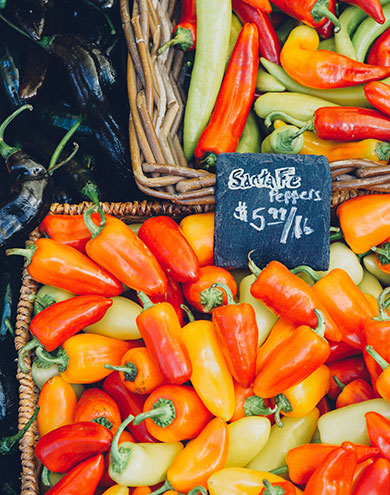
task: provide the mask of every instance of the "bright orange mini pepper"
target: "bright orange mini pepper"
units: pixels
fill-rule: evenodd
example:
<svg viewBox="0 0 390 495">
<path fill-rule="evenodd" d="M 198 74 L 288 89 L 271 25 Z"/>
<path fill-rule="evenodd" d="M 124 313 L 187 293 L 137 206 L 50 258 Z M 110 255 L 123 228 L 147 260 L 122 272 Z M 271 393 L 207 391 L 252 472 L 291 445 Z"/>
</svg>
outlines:
<svg viewBox="0 0 390 495">
<path fill-rule="evenodd" d="M 390 402 L 390 363 L 383 359 L 381 355 L 374 350 L 372 346 L 367 345 L 366 348 L 367 353 L 379 364 L 383 371 L 379 376 L 376 381 L 375 385 L 378 392 L 387 402 Z"/>
<path fill-rule="evenodd" d="M 102 495 L 129 495 L 129 488 L 124 486 L 118 485 L 118 484 L 111 487 L 104 491 Z M 148 492 L 144 492 L 147 493 L 151 493 L 150 491 Z"/>
<path fill-rule="evenodd" d="M 74 422 L 93 421 L 102 425 L 109 429 L 114 435 L 122 422 L 119 408 L 115 401 L 107 393 L 100 389 L 95 387 L 91 387 L 84 391 L 76 405 L 74 415 Z"/>
<path fill-rule="evenodd" d="M 213 264 L 214 232 L 214 213 L 203 213 L 186 216 L 180 223 L 180 226 L 182 233 L 194 250 L 196 255 L 197 255 L 200 266 L 211 265 Z"/>
</svg>

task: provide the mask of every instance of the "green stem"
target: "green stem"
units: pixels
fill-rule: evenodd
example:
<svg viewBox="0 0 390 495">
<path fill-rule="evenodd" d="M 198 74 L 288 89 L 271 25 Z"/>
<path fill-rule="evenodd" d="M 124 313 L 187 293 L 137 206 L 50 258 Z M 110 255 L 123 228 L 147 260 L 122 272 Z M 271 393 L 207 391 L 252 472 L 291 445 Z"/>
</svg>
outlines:
<svg viewBox="0 0 390 495">
<path fill-rule="evenodd" d="M 13 328 L 9 318 L 5 317 L 3 322 L 5 326 L 13 338 L 15 336 L 15 332 L 14 328 Z"/>
<path fill-rule="evenodd" d="M 245 416 L 268 416 L 275 413 L 277 409 L 277 406 L 272 409 L 269 407 L 265 406 L 265 400 L 259 396 L 253 395 L 245 399 L 243 408 L 244 410 Z"/>
<path fill-rule="evenodd" d="M 286 465 L 267 471 L 273 474 L 278 475 L 286 474 L 289 472 L 288 467 L 289 466 Z"/>
<path fill-rule="evenodd" d="M 311 267 L 304 265 L 300 265 L 290 270 L 293 274 L 297 275 L 299 273 L 304 273 L 308 275 L 314 282 L 317 282 L 321 278 Z"/>
<path fill-rule="evenodd" d="M 325 335 L 326 323 L 325 318 L 322 312 L 323 311 L 317 310 L 319 309 L 314 309 L 314 311 L 317 317 L 318 321 L 317 325 L 313 330 L 316 334 L 325 340 L 326 340 L 324 336 Z"/>
<path fill-rule="evenodd" d="M 129 381 L 134 382 L 138 373 L 138 369 L 134 363 L 130 362 L 129 362 L 122 366 L 113 366 L 109 364 L 105 364 L 104 367 L 107 369 L 124 373 L 124 375 L 125 381 Z"/>
<path fill-rule="evenodd" d="M 273 485 L 266 479 L 262 479 L 265 490 L 265 491 L 261 493 L 264 495 L 284 495 L 286 492 L 282 486 L 278 485 Z"/>
<path fill-rule="evenodd" d="M 100 207 L 98 208 L 100 216 L 101 216 L 101 221 L 99 225 L 98 226 L 93 222 L 92 218 L 92 214 L 95 210 L 95 205 L 86 209 L 83 216 L 86 227 L 87 227 L 91 234 L 91 238 L 93 239 L 99 235 L 105 226 L 106 221 L 105 219 L 105 215 L 103 211 Z"/>
<path fill-rule="evenodd" d="M 45 366 L 49 366 L 56 365 L 58 368 L 59 372 L 64 372 L 67 368 L 69 362 L 69 358 L 66 352 L 63 348 L 59 348 L 56 355 L 54 356 L 48 352 L 41 346 L 36 349 L 36 354 L 37 360 L 44 364 Z"/>
<path fill-rule="evenodd" d="M 169 47 L 179 45 L 182 50 L 186 51 L 194 45 L 190 29 L 183 28 L 179 26 L 176 30 L 174 37 L 159 48 L 158 53 L 160 54 L 167 50 Z"/>
<path fill-rule="evenodd" d="M 102 15 L 103 15 L 110 29 L 111 35 L 115 35 L 116 33 L 115 27 L 114 26 L 108 14 L 104 12 L 95 4 L 89 0 L 86 0 L 87 4 L 92 7 L 96 10 Z"/>
<path fill-rule="evenodd" d="M 162 428 L 169 426 L 173 422 L 176 417 L 176 410 L 173 402 L 169 399 L 159 398 L 153 405 L 151 410 L 147 411 L 136 416 L 133 422 L 134 425 L 138 425 L 143 421 L 149 418 L 153 420 L 154 423 Z"/>
<path fill-rule="evenodd" d="M 46 36 L 42 37 L 40 41 L 33 40 L 27 33 L 14 24 L 1 14 L 0 15 L 0 19 L 2 20 L 9 26 L 14 30 L 31 41 L 42 47 L 45 51 L 50 51 L 50 47 L 55 37 L 51 36 Z"/>
<path fill-rule="evenodd" d="M 24 359 L 27 353 L 34 349 L 39 348 L 37 347 L 42 347 L 42 345 L 36 337 L 35 337 L 23 346 L 19 353 L 18 358 L 18 365 L 21 371 L 26 374 L 29 372 L 24 363 Z"/>
<path fill-rule="evenodd" d="M 0 439 L 0 455 L 5 455 L 9 453 L 12 449 L 15 444 L 21 439 L 30 427 L 36 418 L 39 411 L 39 406 L 37 406 L 31 418 L 21 430 L 17 434 L 8 437 L 4 437 Z"/>
<path fill-rule="evenodd" d="M 188 495 L 196 495 L 200 493 L 202 495 L 207 495 L 208 493 L 206 489 L 202 486 L 201 485 L 194 487 L 189 493 L 188 491 Z"/>
<path fill-rule="evenodd" d="M 202 168 L 207 170 L 210 169 L 214 169 L 216 164 L 217 156 L 214 152 L 207 152 L 203 157 L 200 162 L 201 169 Z"/>
<path fill-rule="evenodd" d="M 45 487 L 52 487 L 50 477 L 51 471 L 45 466 L 44 465 L 42 469 L 41 478 L 42 482 Z"/>
<path fill-rule="evenodd" d="M 223 305 L 223 292 L 219 289 L 211 286 L 203 290 L 200 294 L 200 303 L 203 307 L 205 312 L 209 312 L 213 309 L 222 305 Z"/>
<path fill-rule="evenodd" d="M 223 283 L 220 283 L 219 282 L 212 284 L 211 288 L 220 288 L 224 290 L 226 294 L 227 298 L 227 305 L 229 305 L 236 304 L 231 290 L 229 286 Z"/>
<path fill-rule="evenodd" d="M 149 495 L 159 495 L 164 493 L 169 490 L 173 490 L 173 486 L 171 484 L 168 480 L 165 480 L 164 484 L 158 489 L 150 493 L 152 494 Z"/>
<path fill-rule="evenodd" d="M 339 227 L 331 227 L 330 230 L 330 240 L 331 242 L 339 240 L 344 240 L 344 235 L 342 231 Z"/>
<path fill-rule="evenodd" d="M 134 419 L 134 416 L 130 414 L 122 423 L 115 434 L 112 441 L 110 455 L 111 453 L 111 464 L 112 468 L 115 473 L 122 473 L 125 469 L 128 463 L 130 456 L 131 452 L 129 448 L 120 447 L 118 442 L 121 435 L 130 422 Z"/>
<path fill-rule="evenodd" d="M 27 261 L 27 266 L 31 263 L 34 253 L 37 248 L 35 244 L 34 243 L 30 244 L 30 245 L 23 249 L 24 248 L 17 248 L 7 249 L 5 252 L 7 256 L 14 255 L 20 255 L 25 257 Z"/>
<path fill-rule="evenodd" d="M 25 105 L 20 107 L 16 110 L 3 121 L 0 126 L 0 155 L 7 161 L 9 158 L 11 156 L 20 149 L 10 146 L 4 142 L 4 134 L 5 130 L 10 123 L 21 113 L 26 110 L 33 111 L 33 107 L 30 105 Z"/>
<path fill-rule="evenodd" d="M 99 201 L 99 191 L 97 185 L 89 181 L 88 181 L 81 191 L 81 194 L 88 198 L 94 205 L 99 206 L 100 206 Z"/>
<path fill-rule="evenodd" d="M 367 345 L 365 349 L 368 354 L 380 365 L 383 370 L 384 370 L 390 366 L 390 365 L 380 354 L 376 352 L 372 346 L 368 345 Z"/>
<path fill-rule="evenodd" d="M 339 19 L 327 8 L 329 1 L 327 0 L 317 0 L 317 1 L 311 11 L 311 14 L 316 22 L 319 22 L 324 16 L 328 19 L 333 23 L 335 27 L 334 31 L 337 33 L 341 27 Z"/>
<path fill-rule="evenodd" d="M 314 130 L 314 126 L 313 122 L 309 122 L 300 120 L 295 118 L 284 112 L 276 111 L 268 114 L 264 121 L 266 127 L 270 127 L 275 119 L 279 119 L 294 125 L 299 128 L 305 128 L 305 130 Z"/>
<path fill-rule="evenodd" d="M 49 172 L 54 170 L 60 155 L 68 142 L 75 133 L 81 124 L 83 119 L 80 115 L 73 125 L 61 140 L 54 152 L 50 160 L 48 168 Z M 71 158 L 66 159 L 69 161 Z M 61 163 L 64 164 L 64 162 Z"/>
<path fill-rule="evenodd" d="M 338 377 L 334 375 L 333 378 L 334 381 L 341 391 L 345 388 L 346 384 L 342 383 L 338 378 Z"/>
<path fill-rule="evenodd" d="M 255 264 L 251 257 L 251 254 L 256 250 L 253 250 L 248 253 L 248 267 L 252 274 L 255 275 L 256 279 L 258 277 L 262 270 Z"/>
<path fill-rule="evenodd" d="M 293 409 L 290 402 L 284 394 L 278 394 L 278 395 L 274 397 L 274 398 L 277 408 L 274 414 L 276 424 L 277 424 L 279 428 L 284 426 L 280 418 L 280 414 L 282 411 L 287 412 L 291 412 Z"/>
<path fill-rule="evenodd" d="M 186 305 L 182 304 L 181 303 L 180 307 L 186 314 L 189 321 L 190 322 L 196 321 L 195 320 L 195 318 L 192 312 L 191 311 Z"/>
<path fill-rule="evenodd" d="M 390 321 L 390 317 L 387 313 L 386 310 L 386 306 L 387 306 L 385 301 L 387 297 L 390 293 L 390 287 L 388 287 L 383 290 L 379 296 L 377 301 L 378 305 L 379 314 L 378 316 L 373 318 L 374 320 L 381 321 Z"/>
<path fill-rule="evenodd" d="M 154 304 L 151 300 L 145 293 L 141 291 L 137 291 L 137 295 L 141 302 L 144 310 L 151 308 Z"/>
<path fill-rule="evenodd" d="M 101 416 L 102 417 L 98 417 L 90 421 L 98 424 L 99 424 L 110 430 L 112 430 L 113 426 L 112 422 L 108 420 L 108 418 Z"/>
</svg>

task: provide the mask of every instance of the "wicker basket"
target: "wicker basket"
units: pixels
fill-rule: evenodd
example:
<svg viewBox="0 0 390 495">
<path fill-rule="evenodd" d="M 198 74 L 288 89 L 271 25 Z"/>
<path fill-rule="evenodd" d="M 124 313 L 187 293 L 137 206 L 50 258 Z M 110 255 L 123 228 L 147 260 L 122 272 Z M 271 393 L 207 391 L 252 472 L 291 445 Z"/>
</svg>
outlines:
<svg viewBox="0 0 390 495">
<path fill-rule="evenodd" d="M 102 203 L 104 212 L 120 218 L 129 223 L 140 221 L 154 215 L 168 215 L 176 219 L 180 219 L 187 214 L 205 212 L 211 207 L 190 207 L 176 206 L 171 203 L 151 203 L 146 201 L 139 203 Z M 40 467 L 35 455 L 35 446 L 37 439 L 37 433 L 36 422 L 21 439 L 19 446 L 21 453 L 22 476 L 21 483 L 21 495 L 39 495 L 39 478 Z M 16 320 L 15 345 L 17 352 L 30 340 L 29 327 L 32 315 L 33 307 L 32 297 L 37 292 L 39 285 L 29 275 L 25 268 L 22 275 L 22 282 Z M 30 373 L 24 374 L 19 368 L 16 375 L 19 382 L 19 431 L 26 424 L 33 414 L 38 398 L 38 391 L 34 384 L 31 373 L 31 356 L 27 354 L 25 364 Z M 90 204 L 85 202 L 77 205 L 62 204 L 52 204 L 51 213 L 55 214 L 74 215 L 83 213 Z M 35 229 L 26 244 L 29 244 L 40 237 L 39 229 Z"/>
<path fill-rule="evenodd" d="M 130 105 L 129 132 L 132 165 L 136 182 L 139 188 L 148 195 L 172 201 L 178 204 L 212 204 L 215 200 L 215 175 L 206 171 L 194 169 L 192 163 L 187 163 L 181 145 L 181 126 L 184 115 L 185 93 L 183 89 L 184 76 L 181 67 L 185 56 L 179 49 L 171 48 L 158 56 L 158 48 L 170 39 L 177 12 L 175 8 L 176 0 L 134 0 L 131 13 L 128 0 L 120 0 L 120 6 L 123 28 L 129 52 L 128 61 L 128 93 Z M 341 193 L 344 199 L 355 196 L 358 190 L 390 192 L 390 167 L 366 160 L 343 160 L 331 163 L 335 202 Z"/>
</svg>

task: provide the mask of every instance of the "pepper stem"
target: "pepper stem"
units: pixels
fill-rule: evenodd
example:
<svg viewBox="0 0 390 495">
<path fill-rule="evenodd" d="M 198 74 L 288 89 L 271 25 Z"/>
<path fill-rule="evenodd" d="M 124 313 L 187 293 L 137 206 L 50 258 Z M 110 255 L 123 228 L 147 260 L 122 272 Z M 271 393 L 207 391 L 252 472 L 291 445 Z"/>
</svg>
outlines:
<svg viewBox="0 0 390 495">
<path fill-rule="evenodd" d="M 36 418 L 39 411 L 39 406 L 37 406 L 31 418 L 21 430 L 17 434 L 8 437 L 4 437 L 0 439 L 0 455 L 5 455 L 9 453 L 12 449 L 15 444 L 21 439 L 30 427 Z"/>
<path fill-rule="evenodd" d="M 154 304 L 151 300 L 145 293 L 141 291 L 137 291 L 137 295 L 141 302 L 144 310 L 148 309 L 154 306 Z"/>
<path fill-rule="evenodd" d="M 321 277 L 310 267 L 306 265 L 301 265 L 289 270 L 295 275 L 296 275 L 300 273 L 304 273 L 308 275 L 314 282 L 317 282 Z"/>
<path fill-rule="evenodd" d="M 58 159 L 66 145 L 70 139 L 75 133 L 81 124 L 83 119 L 81 115 L 80 115 L 73 125 L 64 136 L 59 143 L 52 156 L 47 170 L 52 172 L 56 170 L 56 166 Z"/>
<path fill-rule="evenodd" d="M 24 359 L 27 353 L 36 348 L 41 347 L 42 347 L 42 345 L 36 337 L 35 337 L 23 346 L 19 353 L 18 358 L 18 364 L 19 368 L 23 373 L 27 374 L 29 371 L 25 365 L 24 360 Z"/>
<path fill-rule="evenodd" d="M 334 375 L 333 378 L 334 381 L 341 391 L 345 388 L 346 384 L 342 383 L 338 378 L 338 377 Z"/>
<path fill-rule="evenodd" d="M 92 218 L 92 214 L 95 210 L 95 205 L 92 206 L 86 209 L 83 216 L 86 227 L 87 227 L 91 234 L 91 238 L 93 239 L 99 235 L 103 229 L 105 225 L 106 222 L 105 215 L 101 207 L 99 206 L 98 210 L 101 217 L 101 221 L 99 225 L 98 226 L 93 222 Z"/>
<path fill-rule="evenodd" d="M 124 373 L 124 375 L 125 381 L 129 381 L 134 382 L 138 373 L 138 369 L 134 363 L 130 362 L 129 362 L 122 366 L 113 366 L 109 364 L 106 364 L 103 366 L 107 369 Z"/>
<path fill-rule="evenodd" d="M 265 491 L 261 493 L 264 495 L 282 495 L 286 493 L 286 492 L 282 486 L 278 485 L 272 485 L 267 479 L 263 479 L 262 481 L 265 489 Z"/>
<path fill-rule="evenodd" d="M 279 428 L 284 426 L 280 418 L 280 414 L 282 411 L 287 412 L 291 412 L 293 409 L 290 402 L 284 394 L 278 394 L 278 395 L 274 397 L 274 398 L 277 408 L 274 414 L 276 424 L 277 424 Z"/>
<path fill-rule="evenodd" d="M 214 152 L 207 152 L 202 158 L 200 162 L 200 166 L 204 169 L 208 170 L 209 169 L 214 169 L 216 164 L 217 156 Z"/>
<path fill-rule="evenodd" d="M 188 491 L 188 495 L 195 495 L 200 493 L 202 495 L 207 495 L 208 493 L 206 489 L 202 486 L 201 485 L 194 487 L 189 493 Z"/>
<path fill-rule="evenodd" d="M 258 277 L 262 270 L 255 264 L 251 257 L 251 254 L 256 250 L 253 250 L 249 252 L 247 256 L 248 258 L 248 267 L 252 274 L 255 275 L 256 279 Z"/>
<path fill-rule="evenodd" d="M 110 430 L 112 430 L 113 426 L 113 423 L 110 421 L 104 416 L 100 416 L 90 421 L 97 424 L 99 424 Z"/>
<path fill-rule="evenodd" d="M 173 38 L 164 44 L 159 48 L 158 53 L 160 54 L 167 50 L 169 47 L 178 45 L 183 51 L 189 50 L 194 44 L 190 30 L 179 26 L 176 30 Z"/>
<path fill-rule="evenodd" d="M 317 0 L 317 1 L 311 10 L 311 14 L 314 20 L 317 22 L 321 21 L 322 18 L 325 17 L 331 21 L 334 24 L 335 28 L 334 30 L 336 33 L 340 31 L 341 25 L 339 20 L 328 8 L 329 0 Z"/>
<path fill-rule="evenodd" d="M 154 423 L 162 428 L 169 426 L 173 422 L 176 417 L 176 411 L 173 401 L 168 399 L 160 398 L 153 405 L 151 410 L 147 411 L 136 416 L 133 422 L 135 426 L 143 421 L 148 418 L 152 419 Z"/>
<path fill-rule="evenodd" d="M 195 320 L 195 318 L 192 312 L 191 311 L 186 305 L 182 304 L 181 303 L 180 307 L 186 314 L 189 321 L 190 322 L 196 321 Z"/>
<path fill-rule="evenodd" d="M 220 289 L 211 287 L 203 290 L 200 294 L 200 304 L 202 305 L 205 312 L 209 312 L 213 309 L 222 305 L 223 303 L 223 293 Z"/>
<path fill-rule="evenodd" d="M 96 184 L 92 183 L 93 182 L 88 181 L 81 191 L 81 194 L 90 200 L 94 205 L 99 206 L 99 190 Z"/>
<path fill-rule="evenodd" d="M 344 240 L 344 235 L 342 231 L 339 227 L 330 227 L 330 241 Z"/>
<path fill-rule="evenodd" d="M 45 466 L 43 466 L 41 474 L 41 478 L 42 482 L 45 487 L 52 487 L 50 477 L 51 471 Z"/>
<path fill-rule="evenodd" d="M 226 284 L 218 282 L 214 283 L 213 282 L 212 288 L 219 288 L 224 290 L 226 294 L 227 298 L 227 305 L 236 304 L 231 290 L 229 286 Z"/>
<path fill-rule="evenodd" d="M 16 110 L 3 121 L 0 126 L 0 155 L 7 161 L 9 158 L 11 156 L 20 149 L 10 146 L 4 142 L 4 133 L 6 128 L 19 114 L 28 109 L 32 112 L 33 108 L 31 105 L 25 105 L 20 107 Z"/>
<path fill-rule="evenodd" d="M 383 370 L 390 366 L 390 365 L 380 354 L 376 352 L 372 346 L 368 345 L 365 348 L 366 352 L 380 365 Z"/>
<path fill-rule="evenodd" d="M 168 480 L 165 480 L 164 484 L 158 489 L 150 493 L 152 494 L 149 495 L 159 495 L 164 493 L 169 490 L 173 490 L 173 486 L 171 484 Z"/>
<path fill-rule="evenodd" d="M 64 349 L 60 347 L 55 356 L 46 351 L 42 346 L 41 346 L 36 349 L 36 356 L 38 361 L 46 366 L 50 366 L 55 365 L 57 366 L 59 372 L 64 372 L 67 368 L 69 361 L 69 357 Z"/>
<path fill-rule="evenodd" d="M 273 121 L 277 119 L 284 120 L 282 121 L 288 122 L 300 128 L 305 128 L 305 131 L 314 129 L 312 122 L 303 121 L 295 118 L 284 112 L 275 111 L 268 114 L 264 121 L 266 127 L 270 127 Z"/>
<path fill-rule="evenodd" d="M 382 243 L 380 247 L 375 246 L 371 247 L 371 251 L 373 251 L 376 253 L 377 257 L 378 260 L 381 265 L 385 265 L 390 264 L 390 242 L 386 241 L 388 242 Z"/>
<path fill-rule="evenodd" d="M 324 336 L 325 335 L 326 323 L 325 318 L 322 312 L 323 311 L 317 310 L 319 309 L 314 309 L 314 311 L 317 317 L 318 321 L 317 325 L 313 330 L 316 334 L 325 340 L 326 340 Z"/>
<path fill-rule="evenodd" d="M 273 474 L 278 475 L 287 474 L 289 472 L 288 467 L 289 466 L 285 465 L 271 470 L 269 472 Z"/>
<path fill-rule="evenodd" d="M 7 256 L 14 255 L 20 255 L 26 257 L 27 262 L 27 266 L 31 263 L 34 253 L 37 248 L 35 244 L 34 243 L 30 244 L 30 245 L 23 249 L 24 248 L 16 248 L 8 249 L 4 252 Z"/>
<path fill-rule="evenodd" d="M 291 142 L 295 140 L 298 137 L 311 128 L 311 122 L 309 122 L 304 126 L 299 129 L 299 130 L 294 133 L 289 135 L 287 139 Z"/>
<path fill-rule="evenodd" d="M 105 20 L 109 26 L 111 35 L 115 35 L 116 34 L 116 30 L 108 14 L 106 13 L 100 8 L 96 4 L 89 0 L 87 0 L 87 4 L 96 10 L 102 15 L 104 16 Z"/>
<path fill-rule="evenodd" d="M 377 301 L 378 305 L 379 314 L 378 316 L 373 318 L 373 320 L 380 321 L 388 321 L 390 320 L 390 316 L 387 314 L 386 309 L 386 301 L 385 301 L 387 297 L 390 293 L 390 287 L 388 287 L 383 290 L 379 296 Z"/>
<path fill-rule="evenodd" d="M 243 408 L 244 410 L 245 416 L 267 416 L 275 413 L 278 407 L 272 408 L 265 406 L 265 400 L 259 396 L 253 395 L 245 399 Z"/>
<path fill-rule="evenodd" d="M 118 442 L 121 435 L 125 429 L 131 422 L 134 418 L 134 416 L 130 414 L 121 424 L 118 429 L 113 438 L 111 445 L 111 462 L 112 468 L 115 473 L 122 473 L 126 467 L 130 456 L 131 450 L 123 447 L 119 448 L 119 444 Z"/>
</svg>

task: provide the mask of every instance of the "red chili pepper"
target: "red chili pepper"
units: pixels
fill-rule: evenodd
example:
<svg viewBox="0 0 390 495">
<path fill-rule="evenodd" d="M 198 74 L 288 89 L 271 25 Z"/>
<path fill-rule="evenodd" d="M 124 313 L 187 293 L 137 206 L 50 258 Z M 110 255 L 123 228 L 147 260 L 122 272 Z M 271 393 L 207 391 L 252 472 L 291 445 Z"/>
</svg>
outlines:
<svg viewBox="0 0 390 495">
<path fill-rule="evenodd" d="M 150 250 L 156 258 L 167 275 L 171 277 L 175 281 L 184 283 L 196 281 L 199 277 L 199 264 L 198 259 L 194 251 L 186 239 L 183 235 L 179 226 L 172 218 L 165 216 L 158 216 L 147 219 L 143 224 L 138 232 L 138 236 Z"/>
<path fill-rule="evenodd" d="M 339 380 L 335 376 L 334 379 L 341 391 L 337 398 L 336 403 L 336 408 L 341 408 L 353 404 L 366 401 L 367 400 L 374 399 L 376 396 L 371 385 L 367 381 L 359 379 L 354 380 L 346 385 Z"/>
<path fill-rule="evenodd" d="M 292 335 L 278 348 L 278 352 L 273 354 L 270 360 L 266 362 L 264 366 L 256 377 L 253 389 L 255 394 L 262 398 L 270 398 L 282 393 L 289 388 L 301 382 L 325 362 L 329 354 L 329 346 L 327 342 L 323 337 L 325 330 L 325 321 L 320 311 L 315 310 L 318 320 L 318 326 L 314 329 L 304 325 L 297 328 Z"/>
<path fill-rule="evenodd" d="M 330 383 L 330 388 L 328 393 L 329 399 L 335 400 L 340 393 L 340 390 L 333 378 L 335 375 L 343 384 L 347 384 L 357 379 L 361 379 L 366 381 L 370 381 L 370 378 L 362 356 L 355 356 L 350 358 L 344 359 L 328 364 L 331 376 Z"/>
<path fill-rule="evenodd" d="M 161 53 L 171 46 L 176 46 L 185 51 L 190 51 L 195 48 L 196 40 L 196 27 L 197 23 L 196 10 L 196 0 L 181 0 L 180 5 L 180 16 L 178 24 L 174 27 L 172 35 L 174 35 L 172 39 L 160 47 L 159 53 Z"/>
<path fill-rule="evenodd" d="M 379 316 L 374 318 L 370 318 L 365 321 L 364 329 L 365 339 L 367 344 L 373 346 L 375 350 L 379 351 L 381 355 L 385 360 L 390 361 L 390 317 L 386 310 L 385 301 L 390 292 L 390 287 L 383 290 L 378 299 Z"/>
<path fill-rule="evenodd" d="M 191 363 L 188 354 L 181 337 L 181 327 L 173 306 L 168 303 L 160 303 L 153 305 L 148 297 L 139 291 L 138 295 L 143 303 L 144 310 L 137 317 L 136 322 L 143 339 L 146 345 L 159 367 L 161 372 L 168 383 L 173 383 L 179 385 L 184 383 L 189 380 L 192 372 Z"/>
<path fill-rule="evenodd" d="M 72 469 L 58 482 L 45 493 L 48 495 L 94 495 L 96 489 L 103 474 L 104 468 L 104 464 L 103 455 L 99 454 L 86 460 Z"/>
<path fill-rule="evenodd" d="M 85 223 L 93 235 L 86 245 L 86 252 L 90 258 L 114 275 L 122 282 L 132 289 L 141 290 L 148 294 L 155 295 L 163 295 L 167 289 L 167 278 L 155 257 L 136 234 L 122 221 L 114 217 L 106 217 L 105 225 L 97 227 L 91 219 L 92 209 L 88 208 L 84 214 Z"/>
<path fill-rule="evenodd" d="M 330 355 L 326 363 L 329 364 L 334 362 L 340 360 L 351 357 L 361 354 L 361 350 L 350 346 L 343 341 L 335 342 L 328 340 L 330 348 Z"/>
<path fill-rule="evenodd" d="M 370 411 L 365 414 L 368 436 L 372 445 L 379 448 L 383 456 L 390 460 L 390 421 L 382 415 L 374 411 Z"/>
<path fill-rule="evenodd" d="M 150 298 L 153 303 L 166 302 L 170 303 L 174 308 L 179 319 L 180 325 L 183 325 L 184 321 L 184 317 L 183 312 L 181 306 L 184 302 L 183 294 L 182 289 L 180 283 L 176 282 L 172 278 L 168 276 L 167 278 L 168 282 L 167 289 L 164 295 L 160 296 L 150 296 Z"/>
<path fill-rule="evenodd" d="M 259 39 L 259 48 L 261 56 L 274 63 L 280 65 L 280 56 L 281 46 L 275 30 L 268 15 L 260 10 L 249 5 L 242 0 L 232 0 L 232 6 L 233 10 L 240 20 L 242 24 L 249 23 L 253 23 L 257 26 Z"/>
<path fill-rule="evenodd" d="M 278 315 L 294 324 L 295 326 L 304 325 L 315 327 L 317 323 L 317 318 L 314 311 L 315 307 L 325 315 L 326 323 L 325 337 L 335 341 L 341 341 L 341 333 L 333 320 L 327 311 L 318 299 L 309 285 L 296 275 L 292 274 L 283 264 L 277 261 L 271 261 L 261 272 L 251 260 L 249 266 L 251 270 L 257 277 L 250 290 L 251 294 L 256 298 L 261 300 Z"/>
<path fill-rule="evenodd" d="M 353 494 L 356 495 L 377 495 L 390 493 L 390 463 L 387 459 L 379 458 L 374 461 L 374 463 L 367 467 L 362 476 L 355 487 Z"/>
<path fill-rule="evenodd" d="M 227 294 L 227 305 L 218 307 L 213 310 L 212 316 L 212 320 L 215 325 L 219 341 L 230 371 L 234 379 L 243 387 L 249 387 L 253 381 L 255 376 L 258 339 L 258 330 L 255 311 L 251 305 L 246 303 L 236 304 L 231 291 L 227 285 L 216 283 L 211 288 L 204 291 L 201 295 L 208 300 L 207 306 L 213 305 L 209 298 L 213 298 L 213 290 L 219 292 L 221 287 Z"/>
<path fill-rule="evenodd" d="M 272 483 L 265 479 L 263 481 L 264 486 L 258 495 L 276 495 L 280 494 L 287 495 L 296 495 L 296 487 L 291 483 L 287 481 L 281 482 L 274 482 Z"/>
<path fill-rule="evenodd" d="M 317 33 L 324 39 L 327 39 L 333 36 L 334 30 L 334 26 L 333 22 L 329 19 L 326 19 L 326 20 L 320 27 L 316 28 Z M 328 8 L 330 12 L 336 16 L 336 0 L 329 0 L 329 3 Z"/>
<path fill-rule="evenodd" d="M 377 23 L 382 24 L 386 21 L 383 13 L 382 6 L 380 3 L 380 0 L 341 0 L 342 2 L 357 6 L 365 12 L 377 22 Z M 380 63 L 376 65 L 381 65 Z"/>
<path fill-rule="evenodd" d="M 88 296 L 75 297 L 54 304 L 43 310 L 34 317 L 31 322 L 30 327 L 31 332 L 49 352 L 53 351 L 67 340 L 68 338 L 101 319 L 112 304 L 112 300 L 101 296 Z"/>
<path fill-rule="evenodd" d="M 144 403 L 146 399 L 144 396 L 132 393 L 126 389 L 122 381 L 118 372 L 113 372 L 103 381 L 103 390 L 115 400 L 120 410 L 122 421 L 130 415 L 134 415 L 135 416 L 142 413 Z M 157 441 L 147 430 L 144 424 L 135 425 L 131 422 L 128 426 L 128 428 L 138 442 L 156 443 Z"/>
<path fill-rule="evenodd" d="M 304 495 L 328 495 L 332 493 L 339 495 L 350 495 L 352 486 L 353 477 L 357 463 L 357 456 L 354 446 L 349 442 L 343 442 L 342 446 L 335 449 L 330 452 L 316 469 L 309 480 L 304 491 Z"/>
<path fill-rule="evenodd" d="M 249 5 L 266 13 L 269 14 L 272 12 L 272 7 L 269 1 L 270 0 L 242 0 Z"/>
<path fill-rule="evenodd" d="M 378 37 L 372 46 L 368 55 L 367 62 L 368 64 L 382 66 L 390 66 L 390 28 L 388 28 L 382 35 Z"/>
<path fill-rule="evenodd" d="M 255 92 L 259 62 L 258 49 L 259 51 L 258 31 L 254 23 L 245 23 L 241 30 L 227 68 L 210 120 L 200 137 L 195 150 L 195 156 L 203 168 L 214 168 L 217 155 L 224 152 L 235 152 L 247 120 Z"/>
<path fill-rule="evenodd" d="M 45 285 L 50 285 L 67 290 L 78 295 L 101 295 L 107 297 L 117 296 L 123 292 L 123 287 L 119 280 L 74 248 L 62 244 L 50 239 L 42 238 L 31 244 L 25 249 L 13 249 L 5 251 L 7 255 L 18 254 L 26 256 L 28 265 L 27 271 L 34 280 Z"/>
<path fill-rule="evenodd" d="M 372 81 L 364 86 L 364 92 L 367 99 L 376 109 L 386 114 L 386 115 L 390 115 L 390 106 L 389 102 L 390 92 L 390 86 L 386 84 L 379 81 Z"/>
<path fill-rule="evenodd" d="M 325 23 L 327 19 L 331 20 L 335 26 L 340 26 L 339 22 L 337 18 L 329 9 L 329 0 L 274 0 L 273 3 L 284 12 L 290 16 L 310 26 L 315 28 L 319 27 Z"/>
<path fill-rule="evenodd" d="M 38 459 L 51 471 L 62 473 L 66 473 L 79 463 L 92 456 L 109 450 L 113 436 L 111 432 L 106 428 L 99 424 L 91 422 L 79 422 L 60 427 L 46 434 L 39 439 L 36 445 L 35 452 Z"/>
</svg>

